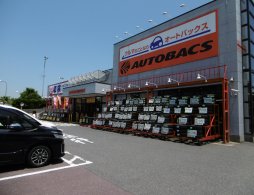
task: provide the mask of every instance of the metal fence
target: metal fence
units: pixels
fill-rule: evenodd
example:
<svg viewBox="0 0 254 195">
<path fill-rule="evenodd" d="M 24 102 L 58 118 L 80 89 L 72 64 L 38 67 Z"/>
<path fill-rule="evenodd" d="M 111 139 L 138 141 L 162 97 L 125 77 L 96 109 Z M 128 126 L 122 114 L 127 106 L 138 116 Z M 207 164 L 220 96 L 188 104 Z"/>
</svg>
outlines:
<svg viewBox="0 0 254 195">
<path fill-rule="evenodd" d="M 208 80 L 211 79 L 225 78 L 226 69 L 226 65 L 222 65 L 224 66 L 219 66 L 206 68 L 202 68 L 183 72 L 169 74 L 157 76 L 149 77 L 137 80 L 133 80 L 126 82 L 113 83 L 111 87 L 112 90 L 117 89 L 126 89 L 129 87 L 128 86 L 132 88 L 142 88 L 146 86 L 147 85 L 154 85 L 159 86 L 169 84 L 169 82 L 174 83 L 180 83 L 196 81 L 198 79 Z"/>
</svg>

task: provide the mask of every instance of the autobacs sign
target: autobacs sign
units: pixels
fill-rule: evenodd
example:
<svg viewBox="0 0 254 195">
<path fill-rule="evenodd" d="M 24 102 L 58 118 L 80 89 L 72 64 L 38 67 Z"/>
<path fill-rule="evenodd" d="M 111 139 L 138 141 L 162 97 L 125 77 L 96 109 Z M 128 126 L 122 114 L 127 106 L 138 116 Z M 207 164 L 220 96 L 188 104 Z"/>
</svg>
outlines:
<svg viewBox="0 0 254 195">
<path fill-rule="evenodd" d="M 217 11 L 215 11 L 210 13 L 188 22 L 145 39 L 141 41 L 122 48 L 120 49 L 119 72 L 119 76 L 124 76 L 171 66 L 176 65 L 207 58 L 218 55 L 218 46 L 217 23 Z"/>
</svg>

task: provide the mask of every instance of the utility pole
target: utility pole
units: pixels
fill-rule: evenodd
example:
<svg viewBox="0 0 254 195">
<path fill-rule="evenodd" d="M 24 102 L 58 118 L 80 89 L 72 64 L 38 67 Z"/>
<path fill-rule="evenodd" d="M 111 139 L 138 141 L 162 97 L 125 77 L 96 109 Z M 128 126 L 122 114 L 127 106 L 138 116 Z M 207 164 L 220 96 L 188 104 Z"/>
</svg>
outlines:
<svg viewBox="0 0 254 195">
<path fill-rule="evenodd" d="M 43 74 L 42 78 L 43 76 L 42 90 L 42 95 L 41 95 L 43 99 L 44 88 L 45 78 L 45 70 L 46 62 L 48 58 L 49 57 L 44 56 L 44 63 Z"/>
</svg>

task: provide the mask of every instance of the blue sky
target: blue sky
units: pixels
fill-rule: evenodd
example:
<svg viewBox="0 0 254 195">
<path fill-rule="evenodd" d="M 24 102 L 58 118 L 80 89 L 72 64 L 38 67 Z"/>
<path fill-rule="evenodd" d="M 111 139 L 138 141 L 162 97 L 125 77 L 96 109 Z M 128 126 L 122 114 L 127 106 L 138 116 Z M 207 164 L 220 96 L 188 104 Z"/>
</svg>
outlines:
<svg viewBox="0 0 254 195">
<path fill-rule="evenodd" d="M 44 55 L 48 57 L 47 63 L 46 61 L 44 96 L 46 95 L 46 86 L 63 81 L 58 78 L 62 77 L 66 80 L 78 75 L 98 70 L 105 70 L 113 67 L 113 44 L 119 41 L 115 36 L 120 36 L 123 40 L 129 36 L 123 33 L 126 31 L 133 35 L 139 33 L 140 29 L 136 28 L 137 25 L 145 29 L 151 28 L 155 23 L 159 24 L 190 10 L 211 1 L 212 0 L 158 0 L 154 1 L 150 0 L 128 0 L 124 1 L 114 0 L 48 0 L 0 0 L 0 80 L 6 81 L 8 87 L 7 96 L 14 97 L 20 96 L 16 91 L 23 92 L 27 87 L 34 88 L 41 96 L 42 92 L 43 72 Z M 3 96 L 5 92 L 5 86 L 3 82 L 0 82 L 0 96 Z M 153 19 L 153 23 L 148 22 L 149 19 Z M 181 4 L 187 5 L 180 8 Z M 162 12 L 168 12 L 163 16 Z"/>
</svg>

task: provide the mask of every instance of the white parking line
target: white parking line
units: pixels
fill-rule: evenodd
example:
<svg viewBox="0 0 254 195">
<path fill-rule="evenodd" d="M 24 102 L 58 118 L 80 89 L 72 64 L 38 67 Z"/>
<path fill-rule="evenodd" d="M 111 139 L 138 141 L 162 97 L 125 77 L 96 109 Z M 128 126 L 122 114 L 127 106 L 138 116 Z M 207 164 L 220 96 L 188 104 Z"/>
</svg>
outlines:
<svg viewBox="0 0 254 195">
<path fill-rule="evenodd" d="M 85 160 L 82 158 L 78 156 L 74 155 L 73 159 L 70 160 L 72 161 L 68 161 L 67 159 L 62 158 L 62 160 L 68 164 L 70 165 L 62 167 L 55 168 L 39 171 L 34 172 L 30 173 L 22 174 L 13 176 L 3 177 L 5 178 L 0 178 L 0 181 L 4 181 L 14 179 L 28 176 L 37 175 L 39 174 L 51 172 L 65 169 L 76 167 L 85 165 L 92 164 L 93 162 Z M 73 161 L 75 160 L 78 159 L 82 161 L 84 162 L 78 164 L 74 164 Z M 69 152 L 66 153 L 70 154 Z"/>
<path fill-rule="evenodd" d="M 78 156 L 74 156 L 71 160 L 69 160 L 62 158 L 62 160 L 71 166 L 75 165 L 77 165 L 73 163 L 74 161 L 78 159 L 79 160 L 84 161 L 86 164 L 86 162 L 90 162 L 91 161 L 87 161 L 82 158 Z"/>
<path fill-rule="evenodd" d="M 63 133 L 63 137 L 66 139 L 70 139 L 72 141 L 76 143 L 84 144 L 87 143 L 92 143 L 90 144 L 95 143 L 85 138 L 80 137 L 73 135 Z"/>
</svg>

